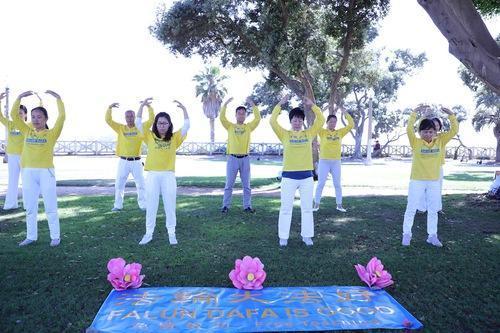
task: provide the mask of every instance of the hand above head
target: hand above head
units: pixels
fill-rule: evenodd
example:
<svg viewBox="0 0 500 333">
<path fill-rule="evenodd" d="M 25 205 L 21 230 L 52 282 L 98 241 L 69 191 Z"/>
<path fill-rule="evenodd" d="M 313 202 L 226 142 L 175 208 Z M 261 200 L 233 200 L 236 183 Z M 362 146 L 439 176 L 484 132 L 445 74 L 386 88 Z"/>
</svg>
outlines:
<svg viewBox="0 0 500 333">
<path fill-rule="evenodd" d="M 33 91 L 28 91 L 21 93 L 18 97 L 19 99 L 24 98 L 30 96 L 32 96 L 34 94 Z"/>
<path fill-rule="evenodd" d="M 254 107 L 255 105 L 255 104 L 252 98 L 250 96 L 246 98 L 246 102 L 249 106 L 250 104 L 250 107 Z"/>
<path fill-rule="evenodd" d="M 60 95 L 55 92 L 51 90 L 46 90 L 45 93 L 50 95 L 57 99 L 61 99 Z"/>
<path fill-rule="evenodd" d="M 285 94 L 280 100 L 278 104 L 281 106 L 287 102 L 290 98 L 291 97 L 290 94 Z"/>
<path fill-rule="evenodd" d="M 309 97 L 305 96 L 304 95 L 303 101 L 305 106 L 310 107 L 313 105 L 314 105 L 314 103 Z"/>
<path fill-rule="evenodd" d="M 228 98 L 224 103 L 223 106 L 226 107 L 227 107 L 227 106 L 233 99 L 233 97 Z"/>
<path fill-rule="evenodd" d="M 109 108 L 118 108 L 120 106 L 119 103 L 116 102 L 111 104 L 110 103 Z"/>
<path fill-rule="evenodd" d="M 140 101 L 142 107 L 143 106 L 150 106 L 152 102 L 153 98 L 151 97 L 149 97 L 142 101 Z"/>
<path fill-rule="evenodd" d="M 180 108 L 184 111 L 186 111 L 186 109 L 184 105 L 180 102 L 177 100 L 172 101 L 178 105 L 176 106 Z"/>
<path fill-rule="evenodd" d="M 453 115 L 454 114 L 450 109 L 443 107 L 441 107 L 441 111 L 442 111 L 447 114 L 449 115 Z"/>
</svg>

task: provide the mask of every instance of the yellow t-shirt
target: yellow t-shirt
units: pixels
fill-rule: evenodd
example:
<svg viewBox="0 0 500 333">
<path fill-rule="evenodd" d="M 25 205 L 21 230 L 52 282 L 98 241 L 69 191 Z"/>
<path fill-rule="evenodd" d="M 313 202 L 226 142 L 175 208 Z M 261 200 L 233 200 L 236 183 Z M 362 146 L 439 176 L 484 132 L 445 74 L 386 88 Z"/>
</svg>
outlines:
<svg viewBox="0 0 500 333">
<path fill-rule="evenodd" d="M 347 121 L 347 126 L 333 131 L 323 128 L 321 128 L 319 132 L 320 144 L 320 159 L 338 160 L 341 159 L 341 146 L 342 138 L 354 127 L 354 122 L 351 116 L 347 113 L 345 113 L 345 117 Z"/>
<path fill-rule="evenodd" d="M 325 121 L 325 119 L 321 112 L 320 108 L 315 105 L 312 106 L 312 110 L 316 117 L 312 126 L 305 130 L 298 131 L 286 130 L 278 124 L 277 119 L 281 111 L 281 107 L 278 104 L 273 110 L 270 121 L 271 126 L 273 130 L 282 143 L 284 151 L 283 166 L 283 171 L 302 171 L 313 170 L 312 146 L 312 142 L 323 125 Z"/>
<path fill-rule="evenodd" d="M 166 141 L 160 139 L 150 130 L 144 127 L 144 137 L 148 150 L 145 166 L 145 170 L 150 171 L 175 171 L 176 150 L 181 146 L 182 142 L 186 139 L 187 135 L 183 136 L 181 134 L 181 130 L 174 132 L 170 140 Z"/>
<path fill-rule="evenodd" d="M 24 136 L 19 129 L 15 126 L 13 122 L 8 119 L 0 112 L 0 122 L 6 127 L 8 132 L 7 139 L 6 154 L 12 154 L 21 155 L 24 142 Z M 1 102 L 0 104 L 0 110 L 1 108 Z"/>
<path fill-rule="evenodd" d="M 227 154 L 244 155 L 249 154 L 250 140 L 250 135 L 253 130 L 257 127 L 261 119 L 260 113 L 257 107 L 255 105 L 252 109 L 254 115 L 254 119 L 249 123 L 240 125 L 236 123 L 232 123 L 227 120 L 226 115 L 226 107 L 222 107 L 220 114 L 220 120 L 223 126 L 228 132 Z"/>
<path fill-rule="evenodd" d="M 450 115 L 449 118 L 451 126 L 450 131 L 443 133 L 435 138 L 429 143 L 422 139 L 416 137 L 413 127 L 416 121 L 416 114 L 414 111 L 409 118 L 407 129 L 407 133 L 413 152 L 411 175 L 411 180 L 438 180 L 440 175 L 440 170 L 443 152 L 447 144 L 458 132 L 458 122 L 455 115 Z"/>
<path fill-rule="evenodd" d="M 141 155 L 141 145 L 144 138 L 140 131 L 136 126 L 132 127 L 118 123 L 112 120 L 112 109 L 108 107 L 105 117 L 107 123 L 117 134 L 117 138 L 116 155 L 122 157 L 137 157 Z M 154 112 L 152 108 L 148 106 L 149 116 L 148 122 L 145 123 L 144 128 L 148 130 L 154 120 Z M 148 126 L 145 124 L 149 124 Z"/>
<path fill-rule="evenodd" d="M 53 128 L 37 131 L 33 128 L 25 123 L 23 119 L 21 119 L 18 112 L 20 104 L 20 100 L 16 99 L 12 108 L 11 114 L 13 120 L 14 126 L 18 128 L 24 136 L 24 143 L 21 158 L 21 166 L 24 168 L 54 168 L 53 161 L 53 151 L 55 144 L 61 133 L 65 119 L 65 110 L 64 105 L 61 99 L 57 99 L 58 113 L 58 117 Z"/>
</svg>

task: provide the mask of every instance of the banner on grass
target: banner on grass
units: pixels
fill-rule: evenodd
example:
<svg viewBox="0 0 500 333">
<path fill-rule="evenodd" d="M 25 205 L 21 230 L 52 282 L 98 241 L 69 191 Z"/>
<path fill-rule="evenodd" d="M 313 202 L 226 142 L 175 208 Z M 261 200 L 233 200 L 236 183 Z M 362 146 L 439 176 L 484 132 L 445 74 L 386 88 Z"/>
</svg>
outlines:
<svg viewBox="0 0 500 333">
<path fill-rule="evenodd" d="M 301 331 L 386 328 L 390 329 L 421 328 L 422 324 L 407 311 L 386 292 L 382 290 L 372 290 L 366 287 L 351 287 L 331 286 L 329 287 L 291 287 L 267 288 L 257 291 L 248 291 L 235 289 L 195 287 L 191 288 L 143 288 L 118 292 L 113 290 L 103 304 L 87 332 L 168 332 L 195 331 L 206 332 Z"/>
</svg>

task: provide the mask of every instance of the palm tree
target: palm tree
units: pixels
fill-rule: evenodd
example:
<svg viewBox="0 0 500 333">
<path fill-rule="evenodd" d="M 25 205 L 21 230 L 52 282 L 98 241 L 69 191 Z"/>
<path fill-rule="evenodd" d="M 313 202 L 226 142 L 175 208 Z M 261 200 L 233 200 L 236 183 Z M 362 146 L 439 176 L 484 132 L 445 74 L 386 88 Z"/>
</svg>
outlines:
<svg viewBox="0 0 500 333">
<path fill-rule="evenodd" d="M 205 115 L 210 121 L 210 137 L 211 143 L 214 143 L 214 121 L 217 117 L 224 97 L 228 90 L 223 85 L 223 81 L 229 77 L 222 75 L 219 68 L 215 66 L 206 67 L 200 74 L 193 76 L 193 81 L 197 81 L 196 90 L 196 97 L 200 96 L 203 104 L 203 111 Z"/>
</svg>

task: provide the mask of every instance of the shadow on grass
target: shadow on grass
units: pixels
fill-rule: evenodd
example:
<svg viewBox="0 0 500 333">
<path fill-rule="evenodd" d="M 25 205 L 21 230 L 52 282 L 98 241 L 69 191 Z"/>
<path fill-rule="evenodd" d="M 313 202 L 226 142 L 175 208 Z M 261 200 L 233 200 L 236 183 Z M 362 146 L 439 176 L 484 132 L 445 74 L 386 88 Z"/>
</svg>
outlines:
<svg viewBox="0 0 500 333">
<path fill-rule="evenodd" d="M 493 179 L 493 175 L 492 173 L 488 173 L 481 171 L 469 171 L 465 173 L 455 173 L 444 176 L 445 181 L 446 180 L 453 181 L 469 181 L 474 182 L 479 181 L 483 182 L 490 181 L 490 183 Z"/>
<path fill-rule="evenodd" d="M 428 331 L 487 331 L 497 323 L 495 314 L 499 312 L 500 297 L 491 291 L 497 288 L 500 227 L 498 223 L 499 207 L 473 196 L 449 195 L 444 197 L 445 216 L 440 216 L 439 235 L 445 247 L 439 249 L 426 244 L 426 215 L 416 215 L 411 246 L 406 249 L 400 246 L 402 221 L 406 203 L 406 196 L 370 197 L 345 197 L 344 203 L 348 213 L 336 212 L 334 198 L 325 197 L 320 209 L 315 215 L 314 247 L 305 247 L 300 238 L 300 211 L 298 205 L 294 208 L 289 246 L 282 248 L 278 247 L 277 226 L 280 203 L 278 198 L 253 197 L 254 214 L 244 212 L 241 206 L 241 196 L 236 196 L 228 214 L 219 212 L 221 198 L 208 196 L 194 197 L 178 196 L 177 229 L 178 246 L 168 246 L 163 207 L 160 203 L 154 240 L 146 246 L 137 245 L 145 230 L 145 213 L 139 210 L 135 198 L 126 197 L 123 211 L 116 213 L 108 211 L 113 202 L 112 196 L 82 197 L 60 203 L 62 242 L 58 248 L 50 248 L 47 224 L 44 213 L 40 215 L 38 243 L 25 248 L 18 248 L 17 244 L 24 236 L 26 226 L 18 211 L 3 215 L 0 230 L 0 280 L 16 282 L 3 284 L 3 295 L 8 300 L 0 309 L 4 331 L 48 332 L 73 330 L 82 331 L 88 326 L 110 290 L 106 277 L 106 263 L 110 258 L 119 257 L 142 264 L 147 283 L 151 286 L 206 286 L 231 287 L 227 275 L 234 265 L 234 260 L 245 255 L 258 256 L 264 262 L 267 275 L 266 286 L 361 285 L 353 266 L 356 262 L 365 264 L 373 256 L 380 257 L 396 282 L 388 291 L 423 323 Z"/>
</svg>

